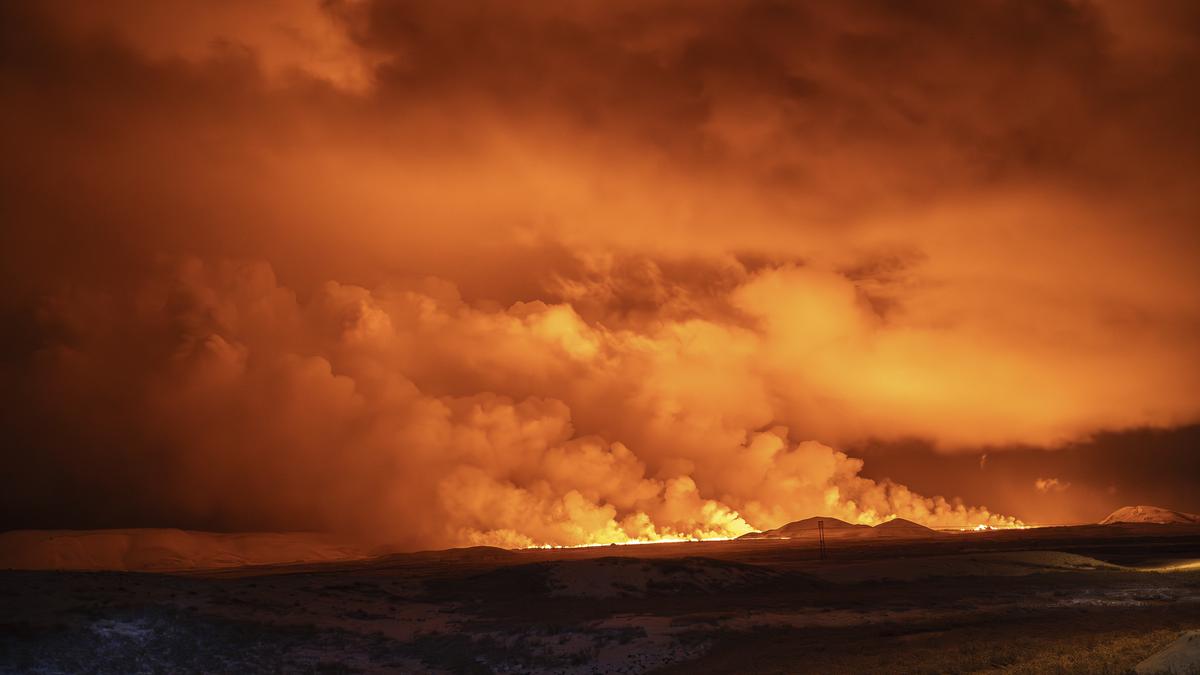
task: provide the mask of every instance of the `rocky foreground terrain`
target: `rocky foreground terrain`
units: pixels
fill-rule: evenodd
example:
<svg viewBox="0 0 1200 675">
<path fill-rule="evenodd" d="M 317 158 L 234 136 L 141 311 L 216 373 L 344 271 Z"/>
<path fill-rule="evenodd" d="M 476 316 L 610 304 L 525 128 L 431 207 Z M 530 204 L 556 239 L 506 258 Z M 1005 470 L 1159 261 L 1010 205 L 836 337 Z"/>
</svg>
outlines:
<svg viewBox="0 0 1200 675">
<path fill-rule="evenodd" d="M 297 565 L 245 566 L 197 572 L 154 573 L 16 570 L 0 572 L 0 673 L 420 672 L 539 673 L 758 672 L 1012 672 L 1125 673 L 1200 624 L 1200 526 L 1124 524 L 883 539 L 829 539 L 829 559 L 820 561 L 812 537 L 552 550 L 461 549 Z"/>
</svg>

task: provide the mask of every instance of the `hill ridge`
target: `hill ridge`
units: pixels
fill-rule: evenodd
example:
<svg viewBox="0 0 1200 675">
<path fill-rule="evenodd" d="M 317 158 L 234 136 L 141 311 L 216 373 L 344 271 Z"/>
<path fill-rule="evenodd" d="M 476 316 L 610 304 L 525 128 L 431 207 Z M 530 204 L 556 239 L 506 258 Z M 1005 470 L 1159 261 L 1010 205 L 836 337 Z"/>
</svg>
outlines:
<svg viewBox="0 0 1200 675">
<path fill-rule="evenodd" d="M 826 535 L 833 538 L 851 537 L 856 538 L 926 536 L 938 536 L 936 531 L 913 521 L 897 517 L 874 526 L 850 523 L 836 518 L 825 516 L 814 516 L 788 523 L 776 528 L 746 534 L 738 539 L 788 539 L 800 536 L 806 537 L 815 536 L 819 522 L 823 522 Z"/>
<path fill-rule="evenodd" d="M 1138 505 L 1134 506 L 1125 506 L 1117 509 L 1107 517 L 1100 521 L 1101 526 L 1120 523 L 1180 524 L 1200 524 L 1200 515 L 1172 510 L 1161 507 L 1148 505 Z"/>
</svg>

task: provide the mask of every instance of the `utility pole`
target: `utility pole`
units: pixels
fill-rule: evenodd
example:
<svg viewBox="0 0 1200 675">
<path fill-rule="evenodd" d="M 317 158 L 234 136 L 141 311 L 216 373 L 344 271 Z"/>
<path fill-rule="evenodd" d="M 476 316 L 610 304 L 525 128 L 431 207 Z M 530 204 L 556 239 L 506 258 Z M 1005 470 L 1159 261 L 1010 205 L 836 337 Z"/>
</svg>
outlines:
<svg viewBox="0 0 1200 675">
<path fill-rule="evenodd" d="M 823 561 L 826 559 L 825 537 L 823 520 L 818 520 L 817 525 L 818 525 L 819 547 L 819 559 Z"/>
</svg>

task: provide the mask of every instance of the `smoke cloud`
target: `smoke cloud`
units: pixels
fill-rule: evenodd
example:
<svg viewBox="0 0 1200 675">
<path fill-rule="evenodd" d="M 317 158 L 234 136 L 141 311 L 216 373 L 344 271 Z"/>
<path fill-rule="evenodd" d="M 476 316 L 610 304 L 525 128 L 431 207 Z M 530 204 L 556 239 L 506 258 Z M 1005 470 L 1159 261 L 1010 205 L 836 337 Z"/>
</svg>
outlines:
<svg viewBox="0 0 1200 675">
<path fill-rule="evenodd" d="M 219 6 L 184 1 L 90 5 L 62 0 L 0 9 L 0 125 L 9 154 L 0 171 L 2 424 L 10 447 L 0 457 L 3 527 L 171 525 L 215 529 L 313 529 L 352 533 L 406 547 L 604 543 L 636 538 L 733 536 L 819 513 L 870 524 L 895 515 L 939 526 L 1016 525 L 971 499 L 923 496 L 894 481 L 864 477 L 863 462 L 838 450 L 865 442 L 921 439 L 945 453 L 1000 453 L 1009 445 L 1055 448 L 1107 430 L 1180 427 L 1200 421 L 1200 307 L 1197 98 L 1190 84 L 1200 61 L 1196 8 L 1188 2 L 882 3 L 577 3 L 561 7 L 342 0 Z"/>
<path fill-rule="evenodd" d="M 159 518 L 220 521 L 231 527 L 289 526 L 341 529 L 414 545 L 485 543 L 512 545 L 601 543 L 668 537 L 726 537 L 781 524 L 802 513 L 819 512 L 868 523 L 897 514 L 939 524 L 1008 523 L 1012 520 L 860 477 L 861 462 L 816 441 L 795 442 L 786 427 L 754 428 L 771 417 L 771 378 L 750 368 L 750 357 L 765 350 L 760 333 L 697 319 L 664 322 L 652 331 L 612 330 L 586 323 L 568 304 L 524 303 L 488 311 L 467 305 L 444 280 L 371 290 L 330 281 L 302 302 L 264 263 L 216 263 L 188 260 L 127 297 L 63 297 L 41 317 L 64 333 L 55 345 L 39 349 L 33 375 L 45 404 L 68 425 L 103 400 L 107 409 L 88 434 L 111 434 L 100 445 L 116 449 L 137 429 L 141 447 L 91 458 L 104 464 L 135 463 L 157 483 Z M 72 444 L 57 461 L 81 485 L 107 482 Z M 123 479 L 107 485 L 119 503 Z"/>
</svg>

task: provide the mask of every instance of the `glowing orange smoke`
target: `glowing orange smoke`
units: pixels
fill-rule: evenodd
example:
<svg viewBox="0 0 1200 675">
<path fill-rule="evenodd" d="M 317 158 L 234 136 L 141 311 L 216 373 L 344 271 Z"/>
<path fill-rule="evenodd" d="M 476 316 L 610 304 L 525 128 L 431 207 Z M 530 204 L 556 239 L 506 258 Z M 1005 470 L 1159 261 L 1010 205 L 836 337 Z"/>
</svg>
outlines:
<svg viewBox="0 0 1200 675">
<path fill-rule="evenodd" d="M 1 527 L 154 525 L 230 530 L 338 530 L 404 547 L 586 545 L 735 537 L 819 513 L 869 525 L 897 516 L 941 528 L 1014 527 L 1074 503 L 1119 499 L 1083 474 L 997 474 L 1007 448 L 1055 448 L 1104 430 L 1177 427 L 1200 421 L 1197 159 L 1196 37 L 1157 3 L 948 3 L 919 12 L 894 3 L 460 3 L 378 0 L 235 3 L 48 0 L 0 5 L 5 150 L 0 265 L 0 407 L 8 452 L 0 460 Z M 847 449 L 914 440 L 945 454 L 989 452 L 991 460 L 951 469 L 949 460 L 901 483 L 872 472 Z M 987 498 L 962 486 L 965 475 L 988 477 Z"/>
</svg>

